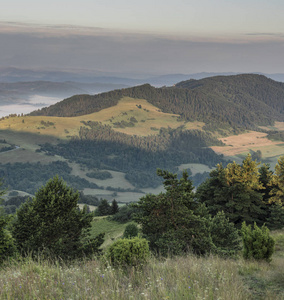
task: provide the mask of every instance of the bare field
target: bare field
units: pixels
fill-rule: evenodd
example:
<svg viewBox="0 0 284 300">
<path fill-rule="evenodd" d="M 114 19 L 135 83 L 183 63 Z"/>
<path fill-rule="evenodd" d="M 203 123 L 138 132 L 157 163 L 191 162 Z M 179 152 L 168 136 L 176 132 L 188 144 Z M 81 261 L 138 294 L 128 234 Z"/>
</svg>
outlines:
<svg viewBox="0 0 284 300">
<path fill-rule="evenodd" d="M 267 157 L 275 156 L 276 155 L 280 155 L 284 153 L 283 143 L 279 142 L 272 141 L 266 138 L 267 134 L 259 132 L 252 131 L 247 133 L 236 135 L 218 139 L 226 144 L 226 146 L 215 146 L 211 147 L 216 153 L 225 155 L 226 156 L 232 156 L 240 154 L 245 152 L 249 152 L 251 150 L 255 151 L 258 150 L 267 154 Z M 264 150 L 267 146 L 270 150 Z M 274 154 L 279 153 L 281 154 Z"/>
</svg>

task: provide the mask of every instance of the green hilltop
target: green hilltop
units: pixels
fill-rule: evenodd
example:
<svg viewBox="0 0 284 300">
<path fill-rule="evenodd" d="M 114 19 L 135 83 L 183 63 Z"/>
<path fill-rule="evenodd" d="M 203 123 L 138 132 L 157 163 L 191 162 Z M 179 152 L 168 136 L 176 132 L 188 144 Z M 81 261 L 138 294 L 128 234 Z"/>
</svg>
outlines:
<svg viewBox="0 0 284 300">
<path fill-rule="evenodd" d="M 219 76 L 196 80 L 183 81 L 171 87 L 155 88 L 148 84 L 124 89 L 117 90 L 92 96 L 88 95 L 78 95 L 71 97 L 51 106 L 34 112 L 29 115 L 34 115 L 68 117 L 78 116 L 92 113 L 116 105 L 121 97 L 130 97 L 138 99 L 145 99 L 150 103 L 161 109 L 162 112 L 176 114 L 180 115 L 182 119 L 189 121 L 197 120 L 207 123 L 209 127 L 212 126 L 223 128 L 227 126 L 254 129 L 259 125 L 271 125 L 276 121 L 283 121 L 284 101 L 284 83 L 277 82 L 267 78 L 263 75 L 247 74 L 242 75 L 226 76 Z"/>
</svg>

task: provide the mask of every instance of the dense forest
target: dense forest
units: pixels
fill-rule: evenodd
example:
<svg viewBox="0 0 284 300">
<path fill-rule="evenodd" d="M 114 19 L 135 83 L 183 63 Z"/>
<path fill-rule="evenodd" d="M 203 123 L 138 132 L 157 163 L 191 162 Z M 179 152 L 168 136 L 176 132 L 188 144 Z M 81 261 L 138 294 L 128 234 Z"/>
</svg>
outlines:
<svg viewBox="0 0 284 300">
<path fill-rule="evenodd" d="M 284 84 L 276 82 L 261 75 L 247 74 L 248 75 L 220 76 L 199 80 L 191 80 L 179 83 L 172 87 L 155 88 L 147 84 L 141 86 L 113 91 L 92 96 L 88 95 L 78 95 L 71 97 L 51 106 L 31 113 L 31 115 L 39 115 L 67 117 L 68 116 L 77 116 L 92 113 L 117 104 L 119 99 L 125 96 L 140 99 L 145 99 L 163 111 L 169 113 L 179 114 L 182 119 L 190 121 L 197 120 L 207 122 L 207 130 L 211 129 L 232 127 L 254 129 L 259 125 L 272 125 L 275 120 L 282 121 L 283 117 L 284 105 L 282 100 L 284 97 Z"/>
<path fill-rule="evenodd" d="M 24 191 L 28 193 L 33 194 L 49 179 L 57 174 L 61 176 L 62 178 L 76 189 L 91 188 L 102 188 L 95 184 L 91 183 L 87 180 L 78 176 L 71 175 L 71 169 L 66 162 L 58 161 L 43 165 L 40 163 L 28 163 L 0 164 L 0 177 L 3 178 L 4 184 L 7 188 Z"/>
<path fill-rule="evenodd" d="M 207 146 L 223 144 L 211 135 L 212 134 L 196 130 L 186 131 L 181 128 L 173 129 L 169 129 L 161 128 L 159 135 L 143 137 L 133 136 L 116 132 L 109 126 L 102 125 L 93 121 L 88 127 L 81 127 L 79 135 L 69 142 L 56 145 L 46 144 L 42 145 L 39 151 L 43 151 L 48 155 L 59 155 L 69 160 L 80 164 L 91 169 L 107 169 L 126 173 L 125 178 L 137 188 L 156 187 L 161 184 L 160 178 L 155 175 L 157 168 L 170 169 L 168 170 L 177 171 L 177 166 L 181 164 L 190 162 L 195 163 L 203 163 L 213 167 L 220 162 L 225 162 L 222 156 L 218 155 L 211 149 Z"/>
</svg>

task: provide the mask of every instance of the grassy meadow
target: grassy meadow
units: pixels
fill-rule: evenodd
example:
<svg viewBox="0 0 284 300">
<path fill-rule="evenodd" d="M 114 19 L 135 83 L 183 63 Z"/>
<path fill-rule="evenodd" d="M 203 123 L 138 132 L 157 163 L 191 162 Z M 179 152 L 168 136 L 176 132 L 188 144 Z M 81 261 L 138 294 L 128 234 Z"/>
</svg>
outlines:
<svg viewBox="0 0 284 300">
<path fill-rule="evenodd" d="M 75 117 L 61 117 L 39 116 L 18 116 L 6 118 L 0 121 L 0 130 L 32 133 L 38 135 L 42 135 L 64 139 L 74 135 L 78 135 L 80 127 L 83 126 L 82 121 L 96 121 L 110 126 L 116 131 L 122 132 L 127 134 L 145 136 L 158 134 L 160 127 L 167 127 L 176 128 L 184 124 L 186 129 L 202 129 L 204 122 L 183 122 L 178 121 L 178 115 L 161 112 L 159 108 L 155 107 L 146 100 L 142 99 L 136 99 L 128 97 L 123 97 L 116 105 L 91 114 Z M 124 121 L 129 122 L 131 118 L 135 118 L 137 122 L 134 127 L 117 128 L 114 123 Z"/>
<path fill-rule="evenodd" d="M 254 261 L 246 261 L 241 258 L 231 259 L 226 259 L 215 256 L 199 257 L 190 254 L 183 256 L 171 258 L 159 258 L 152 256 L 146 264 L 137 269 L 130 267 L 128 269 L 114 268 L 107 263 L 100 257 L 89 260 L 76 261 L 69 264 L 58 261 L 44 260 L 40 257 L 35 260 L 29 258 L 7 261 L 0 271 L 0 299 L 79 299 L 98 299 L 107 300 L 146 299 L 153 300 L 170 299 L 177 300 L 181 299 L 242 300 L 248 299 L 257 300 L 279 300 L 284 298 L 284 230 L 272 232 L 276 242 L 275 252 L 270 263 Z M 127 224 L 121 224 L 102 218 L 95 218 L 94 223 L 93 233 L 107 232 L 106 244 L 102 245 L 104 249 L 114 240 L 121 236 Z"/>
</svg>

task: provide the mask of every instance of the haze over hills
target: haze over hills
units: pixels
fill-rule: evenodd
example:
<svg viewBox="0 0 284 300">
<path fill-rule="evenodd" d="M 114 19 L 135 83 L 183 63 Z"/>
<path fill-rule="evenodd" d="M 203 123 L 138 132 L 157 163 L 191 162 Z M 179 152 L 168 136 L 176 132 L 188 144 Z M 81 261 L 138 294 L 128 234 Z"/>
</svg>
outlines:
<svg viewBox="0 0 284 300">
<path fill-rule="evenodd" d="M 0 176 L 4 176 L 11 188 L 31 193 L 55 172 L 62 175 L 65 180 L 84 192 L 111 199 L 115 196 L 119 201 L 129 201 L 136 200 L 146 192 L 158 192 L 160 183 L 155 173 L 157 168 L 167 169 L 177 173 L 184 168 L 188 170 L 197 186 L 208 174 L 202 174 L 220 162 L 226 163 L 227 159 L 239 159 L 247 152 L 258 155 L 263 161 L 273 163 L 283 152 L 282 132 L 284 117 L 284 83 L 276 82 L 262 75 L 242 74 L 243 75 L 218 76 L 197 80 L 186 80 L 169 87 L 156 88 L 148 84 L 111 91 L 96 95 L 76 95 L 45 108 L 33 112 L 29 115 L 4 118 L 0 121 L 0 139 L 2 143 L 0 153 Z M 235 157 L 218 155 L 228 149 L 232 150 L 242 145 L 241 151 Z M 236 136 L 240 133 L 241 145 L 237 145 L 238 141 L 231 139 L 230 135 Z M 241 134 L 250 134 L 248 143 L 243 139 Z M 278 143 L 267 138 L 278 138 Z"/>
</svg>

